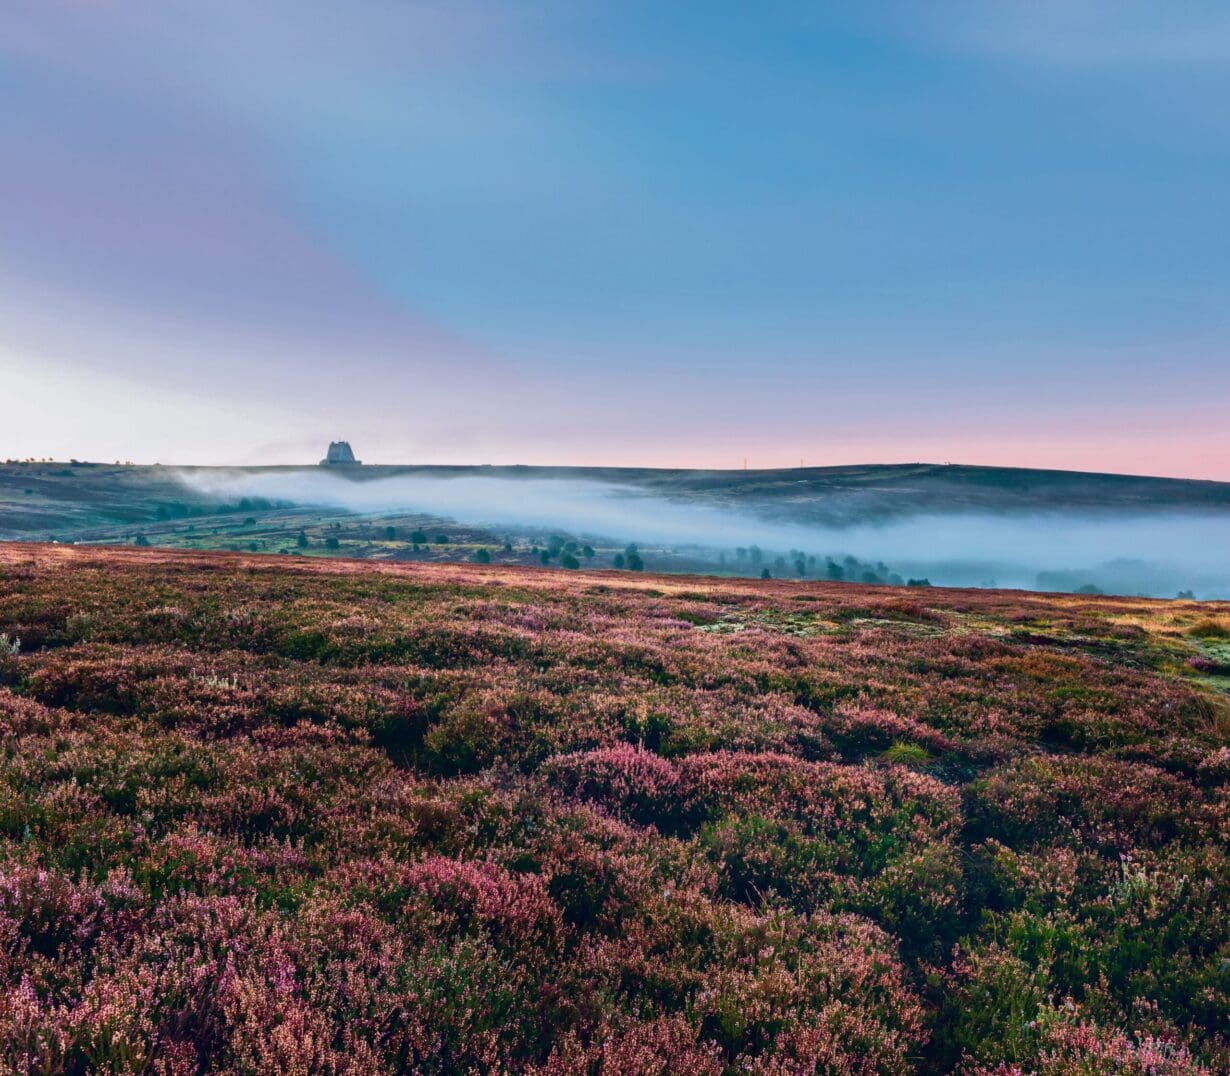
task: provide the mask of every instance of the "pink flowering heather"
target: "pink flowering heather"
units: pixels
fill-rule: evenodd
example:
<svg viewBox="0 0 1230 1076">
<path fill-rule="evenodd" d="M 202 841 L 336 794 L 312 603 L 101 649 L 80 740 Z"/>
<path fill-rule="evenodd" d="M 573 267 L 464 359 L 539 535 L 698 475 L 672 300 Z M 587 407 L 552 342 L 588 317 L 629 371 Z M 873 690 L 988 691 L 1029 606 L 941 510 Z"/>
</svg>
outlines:
<svg viewBox="0 0 1230 1076">
<path fill-rule="evenodd" d="M 1230 1070 L 1230 701 L 1219 690 L 1220 654 L 1196 622 L 1230 622 L 1224 605 L 943 590 L 922 595 L 855 585 L 689 579 L 435 565 L 382 565 L 129 550 L 0 547 L 0 630 L 23 645 L 0 655 L 0 1073 L 770 1073 L 1191 1076 Z"/>
</svg>

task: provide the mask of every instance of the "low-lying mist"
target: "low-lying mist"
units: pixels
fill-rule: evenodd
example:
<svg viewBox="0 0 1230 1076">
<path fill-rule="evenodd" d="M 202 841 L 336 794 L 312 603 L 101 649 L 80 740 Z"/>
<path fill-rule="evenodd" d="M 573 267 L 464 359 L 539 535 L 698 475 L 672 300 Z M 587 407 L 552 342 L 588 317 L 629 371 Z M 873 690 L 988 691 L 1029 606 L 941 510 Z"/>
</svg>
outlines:
<svg viewBox="0 0 1230 1076">
<path fill-rule="evenodd" d="M 262 498 L 364 514 L 423 514 L 496 529 L 519 527 L 663 547 L 689 547 L 718 554 L 754 544 L 773 554 L 795 549 L 821 557 L 852 555 L 864 561 L 882 561 L 901 576 L 924 577 L 937 585 L 1073 590 L 1085 585 L 1109 592 L 1173 597 L 1181 589 L 1203 598 L 1230 597 L 1230 514 L 1139 510 L 1114 512 L 1001 512 L 936 509 L 882 522 L 856 522 L 846 526 L 806 525 L 775 519 L 761 506 L 759 513 L 655 496 L 637 487 L 574 479 L 415 475 L 353 478 L 315 469 L 299 471 L 190 471 L 178 477 L 195 492 L 213 498 Z"/>
</svg>

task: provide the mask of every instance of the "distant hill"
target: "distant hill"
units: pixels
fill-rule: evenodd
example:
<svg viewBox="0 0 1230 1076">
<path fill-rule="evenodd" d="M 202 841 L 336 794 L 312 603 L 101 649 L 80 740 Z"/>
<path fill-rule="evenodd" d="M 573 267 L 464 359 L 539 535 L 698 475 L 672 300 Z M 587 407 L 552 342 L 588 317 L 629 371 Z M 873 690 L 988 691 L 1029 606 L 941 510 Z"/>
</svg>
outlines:
<svg viewBox="0 0 1230 1076">
<path fill-rule="evenodd" d="M 469 476 L 508 480 L 545 479 L 576 480 L 635 488 L 673 500 L 739 509 L 777 520 L 833 525 L 890 520 L 916 514 L 968 511 L 1230 511 L 1230 483 L 1048 470 L 927 464 L 892 464 L 770 470 L 717 470 L 504 466 L 357 466 L 331 469 L 331 476 L 354 482 L 371 482 L 398 476 L 453 478 Z M 203 509 L 211 506 L 211 499 L 184 485 L 179 476 L 209 472 L 217 468 L 50 463 L 0 465 L 0 539 L 39 538 L 58 531 L 66 539 L 79 530 L 156 520 L 158 504 Z M 317 471 L 314 467 L 224 468 L 234 474 L 282 474 Z"/>
<path fill-rule="evenodd" d="M 372 466 L 350 462 L 323 467 L 181 468 L 64 463 L 0 464 L 0 539 L 136 545 L 366 559 L 609 567 L 643 564 L 656 571 L 905 584 L 912 580 L 953 585 L 1209 598 L 1230 596 L 1230 483 L 1073 472 L 925 464 L 730 471 L 633 468 L 450 466 Z"/>
</svg>

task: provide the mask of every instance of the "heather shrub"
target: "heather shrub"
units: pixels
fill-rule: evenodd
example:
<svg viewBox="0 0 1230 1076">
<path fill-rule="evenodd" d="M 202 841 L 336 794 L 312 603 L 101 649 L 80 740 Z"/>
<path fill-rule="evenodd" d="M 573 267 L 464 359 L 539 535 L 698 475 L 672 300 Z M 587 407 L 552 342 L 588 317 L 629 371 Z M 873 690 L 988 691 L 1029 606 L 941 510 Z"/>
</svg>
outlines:
<svg viewBox="0 0 1230 1076">
<path fill-rule="evenodd" d="M 865 897 L 851 905 L 861 909 L 898 939 L 903 952 L 916 959 L 938 960 L 948 953 L 962 927 L 965 911 L 966 884 L 961 851 L 950 841 L 933 841 L 906 852 L 890 863 L 868 885 Z"/>
<path fill-rule="evenodd" d="M 446 775 L 473 774 L 491 765 L 500 755 L 511 730 L 497 709 L 479 703 L 455 707 L 449 711 L 428 729 L 423 738 L 423 762 L 434 772 Z"/>
<path fill-rule="evenodd" d="M 680 776 L 677 765 L 642 747 L 620 744 L 583 753 L 556 756 L 545 765 L 543 773 L 548 782 L 563 793 L 598 803 L 643 824 L 656 824 L 668 829 L 679 824 L 681 803 Z"/>
<path fill-rule="evenodd" d="M 389 894 L 405 893 L 400 907 L 394 910 L 398 919 L 426 938 L 482 932 L 501 948 L 542 952 L 554 947 L 561 928 L 559 911 L 548 893 L 543 879 L 536 874 L 514 875 L 493 864 L 464 862 L 435 855 L 402 871 L 384 883 L 385 901 Z"/>
<path fill-rule="evenodd" d="M 1128 858 L 1111 861 L 1080 851 L 1017 853 L 994 843 L 982 851 L 993 862 L 991 890 L 984 898 L 988 907 L 976 947 L 957 966 L 962 984 L 953 1006 L 960 1015 L 956 1039 L 968 1046 L 967 1037 L 995 1039 L 1002 1024 L 1031 1027 L 1021 1016 L 1024 984 L 1033 983 L 1032 1005 L 1053 998 L 1074 998 L 1087 1016 L 1114 1026 L 1138 1024 L 1140 1005 L 1151 1004 L 1162 1021 L 1187 1021 L 1190 1040 L 1216 1050 L 1228 1031 L 1226 1013 L 1230 1011 L 1230 981 L 1225 964 L 1226 941 L 1221 896 L 1230 880 L 1225 850 L 1174 851 L 1145 864 Z M 1033 1046 L 1026 1044 L 1012 1059 L 1025 1059 Z M 983 1033 L 969 1030 L 980 1019 L 986 1024 Z M 1193 876 L 1205 879 L 1199 886 L 1190 884 Z"/>
<path fill-rule="evenodd" d="M 721 1052 L 717 1045 L 700 1041 L 698 1028 L 681 1016 L 638 1021 L 625 1021 L 596 1029 L 589 1044 L 584 1046 L 575 1036 L 568 1036 L 553 1051 L 547 1062 L 535 1071 L 543 1076 L 567 1076 L 580 1072 L 640 1073 L 646 1076 L 669 1076 L 684 1072 L 704 1076 L 719 1076 L 724 1070 Z"/>
<path fill-rule="evenodd" d="M 1105 1028 L 1086 1018 L 1070 1000 L 1059 1005 L 1048 1004 L 1038 1007 L 1029 1023 L 1028 1045 L 1023 1051 L 1014 1043 L 997 1047 L 991 1043 L 982 1044 L 981 1056 L 968 1052 L 958 1070 L 970 1076 L 1011 1076 L 1033 1072 L 1040 1076 L 1101 1076 L 1107 1072 L 1128 1076 L 1211 1076 L 1215 1070 L 1201 1062 L 1176 1038 L 1172 1028 L 1158 1034 L 1146 1033 L 1130 1035 L 1115 1027 Z M 1021 1061 L 995 1060 L 1006 1055 L 1021 1056 Z"/>
<path fill-rule="evenodd" d="M 970 784 L 966 797 L 972 832 L 1001 839 L 1011 844 L 1057 840 L 1098 841 L 1125 848 L 1136 842 L 1163 844 L 1175 839 L 1208 839 L 1224 825 L 1224 805 L 1209 800 L 1190 782 L 1151 766 L 1108 759 L 1036 758 L 995 770 Z"/>
<path fill-rule="evenodd" d="M 687 846 L 664 842 L 587 809 L 561 813 L 540 839 L 535 858 L 543 875 L 548 878 L 548 889 L 568 925 L 591 938 L 621 937 L 629 920 L 642 915 L 651 896 L 680 888 L 709 892 L 715 887 L 711 874 L 693 862 Z"/>
<path fill-rule="evenodd" d="M 885 710 L 871 707 L 852 701 L 843 701 L 836 706 L 826 721 L 825 732 L 843 753 L 854 758 L 880 753 L 886 761 L 904 764 L 926 763 L 931 752 L 942 753 L 961 751 L 959 742 L 918 720 Z"/>
<path fill-rule="evenodd" d="M 4 926 L 5 941 L 10 948 L 7 958 L 11 961 L 23 951 L 55 961 L 65 947 L 78 957 L 88 948 L 101 925 L 104 903 L 100 893 L 91 887 L 77 885 L 58 873 L 15 865 L 0 871 L 0 921 Z"/>
<path fill-rule="evenodd" d="M 759 812 L 796 823 L 804 833 L 828 836 L 858 856 L 865 870 L 878 870 L 896 853 L 928 835 L 953 835 L 960 826 L 960 796 L 938 780 L 900 768 L 885 770 L 806 761 L 783 755 L 722 753 L 685 757 L 681 764 L 687 795 L 684 807 L 700 817 L 714 817 L 734 809 L 744 813 Z"/>
</svg>

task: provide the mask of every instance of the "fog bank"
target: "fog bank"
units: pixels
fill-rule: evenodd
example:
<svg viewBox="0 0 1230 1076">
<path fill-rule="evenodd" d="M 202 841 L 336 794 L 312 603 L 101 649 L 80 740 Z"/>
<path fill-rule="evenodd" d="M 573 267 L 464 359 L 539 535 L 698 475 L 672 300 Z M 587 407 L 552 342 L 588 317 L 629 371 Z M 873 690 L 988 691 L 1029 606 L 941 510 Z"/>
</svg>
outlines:
<svg viewBox="0 0 1230 1076">
<path fill-rule="evenodd" d="M 1199 597 L 1230 597 L 1230 513 L 1118 512 L 927 511 L 885 522 L 855 522 L 845 526 L 806 525 L 773 518 L 762 505 L 759 513 L 650 495 L 640 488 L 574 479 L 415 475 L 360 479 L 313 470 L 252 472 L 219 470 L 182 472 L 179 479 L 199 493 L 216 499 L 265 498 L 362 514 L 401 513 L 449 518 L 469 525 L 561 531 L 574 535 L 661 546 L 726 551 L 755 544 L 772 554 L 796 549 L 822 557 L 850 554 L 867 561 L 882 561 L 901 575 L 924 576 L 935 584 L 1064 589 L 1091 583 L 1107 591 L 1172 596 L 1180 589 L 1194 589 Z"/>
</svg>

